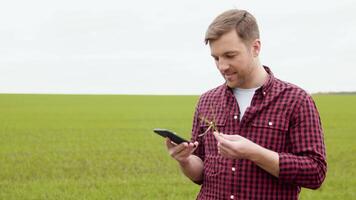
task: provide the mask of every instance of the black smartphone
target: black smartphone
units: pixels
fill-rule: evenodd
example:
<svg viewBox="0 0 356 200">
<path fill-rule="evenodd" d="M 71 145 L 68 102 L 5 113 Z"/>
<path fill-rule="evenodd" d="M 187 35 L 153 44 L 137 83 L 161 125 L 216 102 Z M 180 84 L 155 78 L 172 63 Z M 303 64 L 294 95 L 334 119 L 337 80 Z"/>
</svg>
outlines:
<svg viewBox="0 0 356 200">
<path fill-rule="evenodd" d="M 155 128 L 153 131 L 159 135 L 163 137 L 167 138 L 167 137 L 176 144 L 180 144 L 184 142 L 190 143 L 189 142 L 189 141 L 179 136 L 175 133 L 172 131 L 165 129 Z"/>
</svg>

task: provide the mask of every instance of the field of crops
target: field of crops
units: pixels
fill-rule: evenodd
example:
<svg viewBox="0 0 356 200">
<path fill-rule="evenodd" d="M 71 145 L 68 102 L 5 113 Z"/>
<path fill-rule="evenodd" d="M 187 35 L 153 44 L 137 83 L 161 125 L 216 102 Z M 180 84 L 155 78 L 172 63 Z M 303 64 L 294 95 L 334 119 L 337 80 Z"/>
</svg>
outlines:
<svg viewBox="0 0 356 200">
<path fill-rule="evenodd" d="M 178 166 L 166 153 L 163 139 L 153 134 L 152 129 L 158 127 L 172 129 L 189 139 L 192 117 L 198 96 L 131 96 L 109 95 L 13 95 L 1 94 L 0 99 L 0 199 L 8 200 L 15 199 L 41 199 L 45 200 L 70 199 L 164 199 L 175 200 L 194 199 L 200 187 L 192 183 L 180 173 Z M 317 191 L 302 189 L 301 199 L 355 199 L 356 173 L 356 95 L 319 95 L 314 97 L 320 112 L 324 129 L 328 163 L 328 174 L 323 186 Z"/>
</svg>

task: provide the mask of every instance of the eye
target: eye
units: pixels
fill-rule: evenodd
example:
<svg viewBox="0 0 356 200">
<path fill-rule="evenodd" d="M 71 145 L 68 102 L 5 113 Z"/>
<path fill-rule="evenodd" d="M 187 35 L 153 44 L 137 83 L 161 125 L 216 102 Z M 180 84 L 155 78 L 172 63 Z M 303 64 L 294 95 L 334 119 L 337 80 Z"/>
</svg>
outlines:
<svg viewBox="0 0 356 200">
<path fill-rule="evenodd" d="M 235 54 L 228 54 L 227 53 L 226 58 L 229 58 L 230 59 L 235 57 Z"/>
<path fill-rule="evenodd" d="M 219 61 L 219 58 L 218 57 L 214 57 L 213 55 L 213 59 L 216 61 Z"/>
</svg>

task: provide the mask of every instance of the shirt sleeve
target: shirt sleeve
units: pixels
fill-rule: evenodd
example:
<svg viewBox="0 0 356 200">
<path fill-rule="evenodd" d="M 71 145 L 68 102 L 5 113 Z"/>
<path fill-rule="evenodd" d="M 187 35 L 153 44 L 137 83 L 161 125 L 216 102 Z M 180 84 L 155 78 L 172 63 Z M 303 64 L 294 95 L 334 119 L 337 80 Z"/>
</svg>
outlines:
<svg viewBox="0 0 356 200">
<path fill-rule="evenodd" d="M 300 105 L 292 115 L 290 126 L 288 143 L 290 151 L 279 153 L 279 166 L 280 170 L 279 175 L 279 179 L 282 181 L 298 185 L 307 188 L 316 189 L 320 187 L 325 178 L 327 168 L 325 152 L 325 147 L 323 139 L 323 134 L 319 114 L 314 102 L 310 96 L 306 95 L 304 99 L 301 101 Z"/>
<path fill-rule="evenodd" d="M 201 129 L 200 128 L 199 111 L 199 107 L 200 103 L 197 104 L 193 120 L 192 131 L 192 136 L 191 141 L 193 142 L 198 141 L 198 146 L 194 152 L 192 154 L 198 157 L 203 161 L 204 161 L 205 155 L 203 139 L 203 137 L 199 137 Z M 203 180 L 199 181 L 193 181 L 197 184 L 201 185 L 203 182 Z"/>
<path fill-rule="evenodd" d="M 203 137 L 199 137 L 199 136 L 201 133 L 200 122 L 199 117 L 200 113 L 199 115 L 200 99 L 196 108 L 194 115 L 192 129 L 192 135 L 191 142 L 198 141 L 199 144 L 197 148 L 193 153 L 193 155 L 195 155 L 202 159 L 204 161 L 205 154 L 204 152 L 204 148 Z"/>
</svg>

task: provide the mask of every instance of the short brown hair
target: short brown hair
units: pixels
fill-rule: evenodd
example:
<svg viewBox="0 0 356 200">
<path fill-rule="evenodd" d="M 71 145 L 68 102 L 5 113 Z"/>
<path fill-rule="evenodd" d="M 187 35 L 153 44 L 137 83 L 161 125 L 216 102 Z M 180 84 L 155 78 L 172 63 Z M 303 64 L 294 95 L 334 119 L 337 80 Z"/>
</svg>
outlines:
<svg viewBox="0 0 356 200">
<path fill-rule="evenodd" d="M 205 39 L 205 43 L 208 44 L 208 43 L 218 39 L 224 34 L 234 29 L 235 29 L 238 35 L 242 40 L 245 43 L 251 42 L 256 39 L 259 39 L 259 31 L 258 27 L 257 22 L 254 16 L 245 10 L 233 9 L 224 12 L 215 18 L 213 22 L 209 26 L 206 32 Z"/>
</svg>

